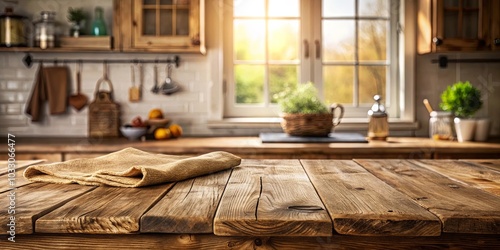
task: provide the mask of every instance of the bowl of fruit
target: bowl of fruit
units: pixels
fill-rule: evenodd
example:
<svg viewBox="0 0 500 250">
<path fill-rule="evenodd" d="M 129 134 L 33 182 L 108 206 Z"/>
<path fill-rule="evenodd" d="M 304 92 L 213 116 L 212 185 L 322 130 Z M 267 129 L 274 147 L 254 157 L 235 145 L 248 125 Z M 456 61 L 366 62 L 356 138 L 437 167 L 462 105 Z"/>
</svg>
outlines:
<svg viewBox="0 0 500 250">
<path fill-rule="evenodd" d="M 146 122 L 145 124 L 140 117 L 135 117 L 130 124 L 124 124 L 126 125 L 120 127 L 120 130 L 123 136 L 130 140 L 137 140 L 146 134 L 146 133 L 148 129 Z"/>
</svg>

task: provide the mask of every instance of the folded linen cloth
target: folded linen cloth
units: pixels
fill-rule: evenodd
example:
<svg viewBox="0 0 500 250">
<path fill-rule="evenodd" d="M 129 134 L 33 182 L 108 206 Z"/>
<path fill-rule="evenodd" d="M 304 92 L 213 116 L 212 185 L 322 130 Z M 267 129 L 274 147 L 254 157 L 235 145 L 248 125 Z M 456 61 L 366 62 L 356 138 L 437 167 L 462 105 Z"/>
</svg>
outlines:
<svg viewBox="0 0 500 250">
<path fill-rule="evenodd" d="M 125 149 L 95 158 L 77 159 L 61 162 L 43 165 L 36 165 L 28 167 L 24 172 L 24 177 L 33 182 L 43 182 L 63 184 L 77 183 L 83 185 L 105 185 L 121 187 L 140 187 L 169 182 L 179 181 L 235 167 L 241 163 L 241 158 L 227 152 L 219 151 L 209 153 L 194 157 L 149 153 L 133 148 L 125 148 Z"/>
</svg>

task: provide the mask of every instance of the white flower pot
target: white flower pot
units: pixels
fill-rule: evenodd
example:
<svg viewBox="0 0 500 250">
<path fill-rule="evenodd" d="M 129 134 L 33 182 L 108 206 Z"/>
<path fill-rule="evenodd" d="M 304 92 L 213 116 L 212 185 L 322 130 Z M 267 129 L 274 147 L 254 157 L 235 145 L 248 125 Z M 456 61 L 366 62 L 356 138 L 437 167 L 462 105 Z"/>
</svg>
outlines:
<svg viewBox="0 0 500 250">
<path fill-rule="evenodd" d="M 454 119 L 456 134 L 457 134 L 457 138 L 459 142 L 470 141 L 472 141 L 474 137 L 475 131 L 476 120 L 472 119 L 466 119 L 456 118 Z"/>
<path fill-rule="evenodd" d="M 488 139 L 490 126 L 490 120 L 487 118 L 483 119 L 476 120 L 476 124 L 474 140 L 477 141 L 485 141 Z"/>
</svg>

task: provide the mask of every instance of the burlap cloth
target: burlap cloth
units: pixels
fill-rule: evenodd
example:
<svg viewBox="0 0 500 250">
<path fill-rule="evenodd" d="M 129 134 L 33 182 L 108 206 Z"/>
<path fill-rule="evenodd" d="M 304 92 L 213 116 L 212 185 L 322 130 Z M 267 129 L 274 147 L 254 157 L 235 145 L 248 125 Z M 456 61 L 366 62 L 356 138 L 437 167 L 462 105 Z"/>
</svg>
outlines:
<svg viewBox="0 0 500 250">
<path fill-rule="evenodd" d="M 121 187 L 139 187 L 183 180 L 198 176 L 204 175 L 234 167 L 240 164 L 241 160 L 240 158 L 230 153 L 219 151 L 193 157 L 149 153 L 133 148 L 125 148 L 125 149 L 102 156 L 94 158 L 82 159 L 77 159 L 61 162 L 43 165 L 36 165 L 28 167 L 24 172 L 24 177 L 33 182 L 43 182 L 63 184 L 77 183 L 84 185 L 105 185 Z"/>
</svg>

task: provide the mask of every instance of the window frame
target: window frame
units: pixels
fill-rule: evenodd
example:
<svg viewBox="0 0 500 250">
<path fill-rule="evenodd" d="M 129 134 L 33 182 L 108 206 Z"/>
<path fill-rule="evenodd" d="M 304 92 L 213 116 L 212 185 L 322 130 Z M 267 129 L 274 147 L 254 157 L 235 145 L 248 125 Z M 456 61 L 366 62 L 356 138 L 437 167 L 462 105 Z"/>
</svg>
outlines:
<svg viewBox="0 0 500 250">
<path fill-rule="evenodd" d="M 392 104 L 389 109 L 391 113 L 389 117 L 389 122 L 394 123 L 399 123 L 403 126 L 396 125 L 402 128 L 406 126 L 414 130 L 418 126 L 415 122 L 414 69 L 415 65 L 416 33 L 416 0 L 409 1 L 400 1 L 399 6 L 399 17 L 391 16 L 391 18 L 399 18 L 396 23 L 398 32 L 394 32 L 396 37 L 391 37 L 391 43 L 395 43 L 399 44 L 397 53 L 392 53 L 392 56 L 398 57 L 397 63 L 393 63 L 392 67 L 396 70 L 392 70 L 393 76 L 397 83 L 398 90 L 391 93 Z M 213 62 L 218 61 L 219 63 L 210 68 L 218 72 L 211 73 L 212 83 L 210 89 L 211 96 L 210 101 L 211 105 L 208 116 L 209 123 L 209 127 L 225 127 L 228 125 L 223 125 L 225 120 L 232 124 L 239 123 L 244 127 L 249 124 L 252 128 L 256 123 L 258 127 L 266 123 L 266 119 L 261 113 L 247 114 L 249 118 L 237 119 L 242 116 L 228 114 L 226 108 L 227 103 L 228 87 L 227 80 L 230 77 L 227 72 L 227 64 L 232 61 L 226 52 L 228 48 L 232 50 L 232 37 L 223 32 L 229 22 L 227 19 L 227 14 L 232 8 L 232 0 L 219 0 L 218 7 L 223 6 L 223 12 L 219 7 L 218 12 L 213 13 L 212 17 L 218 17 L 217 22 L 222 29 L 213 28 L 210 32 L 216 32 L 219 40 L 218 52 L 209 56 Z M 345 118 L 340 127 L 342 129 L 343 124 L 355 124 L 367 122 L 366 109 L 358 113 L 366 115 L 355 118 Z M 312 72 L 310 63 L 303 62 L 301 68 L 301 76 L 307 75 L 307 72 Z M 279 112 L 276 108 L 268 119 L 269 123 L 276 123 Z M 303 6 L 301 10 L 310 12 L 313 6 L 302 1 Z M 313 24 L 301 20 L 301 26 L 307 26 Z M 253 118 L 258 119 L 258 123 L 249 122 Z M 322 30 L 320 26 L 312 26 L 316 29 Z M 301 57 L 303 54 L 303 46 L 300 46 L 301 50 Z M 316 4 L 321 4 L 319 0 L 313 2 Z M 220 84 L 212 84 L 215 82 L 220 82 Z M 309 45 L 311 53 L 313 49 Z M 319 12 L 321 10 L 316 7 Z"/>
</svg>

